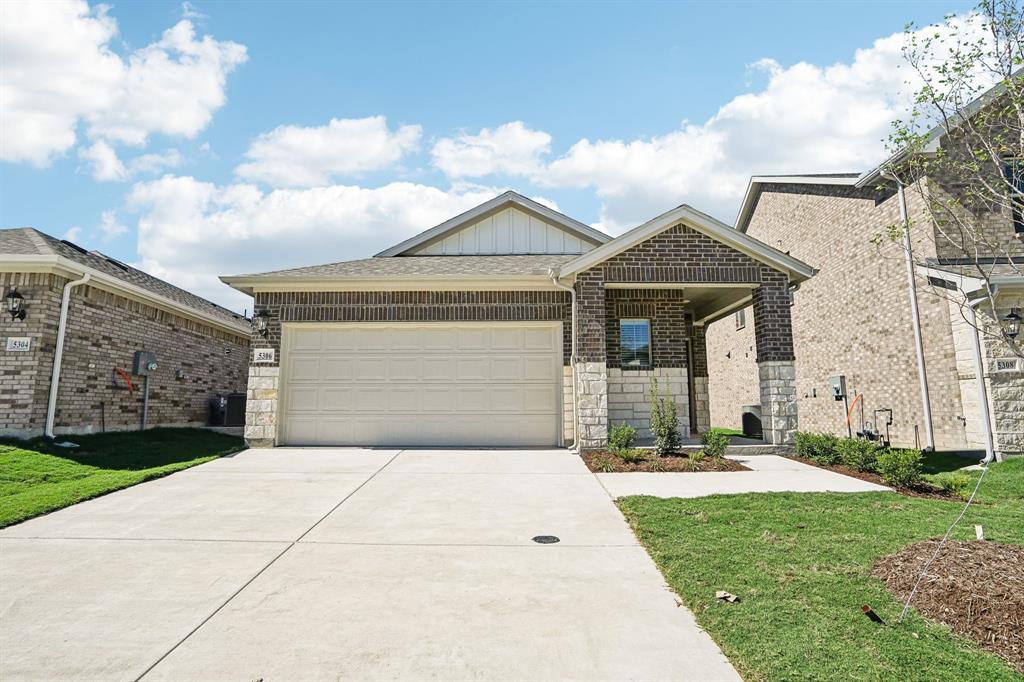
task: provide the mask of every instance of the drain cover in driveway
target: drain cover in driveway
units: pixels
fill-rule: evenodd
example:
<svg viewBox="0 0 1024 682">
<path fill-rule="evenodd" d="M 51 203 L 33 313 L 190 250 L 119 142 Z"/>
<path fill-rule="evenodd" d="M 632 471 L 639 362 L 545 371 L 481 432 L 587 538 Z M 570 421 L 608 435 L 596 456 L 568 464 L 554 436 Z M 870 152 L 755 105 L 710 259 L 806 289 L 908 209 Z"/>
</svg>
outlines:
<svg viewBox="0 0 1024 682">
<path fill-rule="evenodd" d="M 540 535 L 532 538 L 533 541 L 540 544 L 552 544 L 557 543 L 561 540 L 558 537 L 549 535 Z"/>
</svg>

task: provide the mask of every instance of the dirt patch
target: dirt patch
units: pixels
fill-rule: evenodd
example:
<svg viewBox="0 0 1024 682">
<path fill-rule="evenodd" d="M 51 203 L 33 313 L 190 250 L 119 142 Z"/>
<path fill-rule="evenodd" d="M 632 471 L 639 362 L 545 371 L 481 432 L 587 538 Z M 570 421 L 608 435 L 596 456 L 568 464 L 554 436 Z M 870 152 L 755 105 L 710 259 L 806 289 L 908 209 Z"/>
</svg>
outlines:
<svg viewBox="0 0 1024 682">
<path fill-rule="evenodd" d="M 945 624 L 958 634 L 974 641 L 980 646 L 1000 656 L 1016 669 L 1024 674 L 1024 546 L 983 541 L 968 542 L 948 541 L 927 571 L 911 605 L 928 618 Z M 892 594 L 902 602 L 906 600 L 923 566 L 935 551 L 939 540 L 930 540 L 907 546 L 897 554 L 879 559 L 872 574 L 884 581 Z"/>
<path fill-rule="evenodd" d="M 949 493 L 936 486 L 923 482 L 911 488 L 901 487 L 894 487 L 885 481 L 883 477 L 875 473 L 858 471 L 840 464 L 832 465 L 825 465 L 800 456 L 790 456 L 790 458 L 805 464 L 880 485 L 892 488 L 897 492 L 906 496 L 949 501 L 964 501 L 954 493 Z"/>
<path fill-rule="evenodd" d="M 673 472 L 750 471 L 750 469 L 733 460 L 722 458 L 718 459 L 706 457 L 697 462 L 684 455 L 656 457 L 652 453 L 648 453 L 638 460 L 628 461 L 609 451 L 584 452 L 581 457 L 591 471 L 600 473 L 617 472 Z"/>
</svg>

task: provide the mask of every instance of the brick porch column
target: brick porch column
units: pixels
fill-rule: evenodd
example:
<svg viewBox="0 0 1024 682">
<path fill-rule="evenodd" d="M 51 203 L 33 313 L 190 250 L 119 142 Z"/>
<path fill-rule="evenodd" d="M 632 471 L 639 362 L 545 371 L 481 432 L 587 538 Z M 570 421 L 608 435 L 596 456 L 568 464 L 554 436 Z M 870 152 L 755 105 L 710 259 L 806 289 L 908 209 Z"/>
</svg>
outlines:
<svg viewBox="0 0 1024 682">
<path fill-rule="evenodd" d="M 606 447 L 608 432 L 608 385 L 606 343 L 606 309 L 603 271 L 582 272 L 576 279 L 577 303 L 577 360 L 574 369 L 576 375 L 578 419 L 579 423 L 579 444 L 581 449 Z"/>
<path fill-rule="evenodd" d="M 709 379 L 706 339 L 706 327 L 702 325 L 698 326 L 694 325 L 691 334 L 692 351 L 691 356 L 694 365 L 689 369 L 693 374 L 693 383 L 694 393 L 693 397 L 695 422 L 693 426 L 696 433 L 703 433 L 711 429 L 710 418 Z"/>
<path fill-rule="evenodd" d="M 763 271 L 762 284 L 753 292 L 753 308 L 764 440 L 773 444 L 791 444 L 797 427 L 797 407 L 793 340 L 787 277 L 783 273 Z"/>
</svg>

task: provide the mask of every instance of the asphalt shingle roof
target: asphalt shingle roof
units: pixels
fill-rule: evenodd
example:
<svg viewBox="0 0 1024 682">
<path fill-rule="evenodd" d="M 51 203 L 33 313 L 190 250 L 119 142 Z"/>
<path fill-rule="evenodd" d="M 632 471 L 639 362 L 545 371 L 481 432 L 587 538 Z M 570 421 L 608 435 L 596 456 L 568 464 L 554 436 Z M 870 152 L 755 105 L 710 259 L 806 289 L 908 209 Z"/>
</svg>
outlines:
<svg viewBox="0 0 1024 682">
<path fill-rule="evenodd" d="M 487 277 L 545 275 L 549 268 L 555 267 L 579 257 L 570 254 L 566 255 L 496 255 L 380 257 L 245 275 L 236 277 L 283 277 L 309 279 L 334 279 L 436 277 Z"/>
<path fill-rule="evenodd" d="M 56 255 L 136 286 L 236 327 L 244 332 L 249 324 L 242 315 L 233 312 L 138 269 L 111 258 L 97 251 L 86 251 L 80 247 L 53 237 L 33 228 L 16 228 L 12 229 L 0 229 L 0 254 L 35 255 Z"/>
</svg>

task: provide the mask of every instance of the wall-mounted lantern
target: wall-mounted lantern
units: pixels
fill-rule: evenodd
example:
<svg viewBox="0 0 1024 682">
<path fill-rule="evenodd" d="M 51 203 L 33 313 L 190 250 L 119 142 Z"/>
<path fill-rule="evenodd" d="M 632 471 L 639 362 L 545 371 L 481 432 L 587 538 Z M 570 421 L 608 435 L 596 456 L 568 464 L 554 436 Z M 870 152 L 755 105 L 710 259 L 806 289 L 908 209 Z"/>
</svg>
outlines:
<svg viewBox="0 0 1024 682">
<path fill-rule="evenodd" d="M 24 308 L 24 298 L 17 290 L 13 289 L 6 295 L 7 310 L 11 315 L 12 321 L 16 319 L 20 320 L 24 320 L 26 316 L 26 312 Z"/>
<path fill-rule="evenodd" d="M 266 337 L 268 333 L 268 325 L 270 317 L 270 313 L 266 310 L 263 310 L 254 315 L 252 323 L 254 331 L 261 336 Z"/>
<path fill-rule="evenodd" d="M 1001 319 L 1001 323 L 1002 329 L 1006 337 L 1012 340 L 1018 336 L 1022 318 L 1015 307 L 1006 316 Z"/>
</svg>

